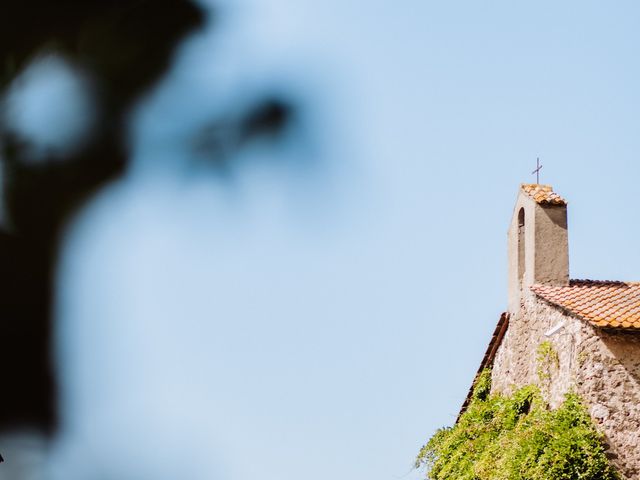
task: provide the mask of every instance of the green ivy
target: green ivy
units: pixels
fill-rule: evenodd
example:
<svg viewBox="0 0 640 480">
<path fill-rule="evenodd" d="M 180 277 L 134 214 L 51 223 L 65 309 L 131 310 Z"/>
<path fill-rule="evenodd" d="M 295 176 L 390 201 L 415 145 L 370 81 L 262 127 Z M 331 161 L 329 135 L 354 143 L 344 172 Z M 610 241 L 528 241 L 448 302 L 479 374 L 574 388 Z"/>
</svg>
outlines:
<svg viewBox="0 0 640 480">
<path fill-rule="evenodd" d="M 485 369 L 476 382 L 472 399 L 468 407 L 454 427 L 439 429 L 421 450 L 416 460 L 416 468 L 426 467 L 427 478 L 434 480 L 617 480 L 621 478 L 613 469 L 605 456 L 602 436 L 596 431 L 586 410 L 576 394 L 568 394 L 559 409 L 549 410 L 536 386 L 527 386 L 518 390 L 512 396 L 488 395 L 487 387 L 490 383 L 491 373 Z"/>
<path fill-rule="evenodd" d="M 545 341 L 540 343 L 537 349 L 537 356 L 536 358 L 538 366 L 537 373 L 539 380 L 543 383 L 551 378 L 551 372 L 552 368 L 558 369 L 559 365 L 559 357 L 550 341 Z"/>
</svg>

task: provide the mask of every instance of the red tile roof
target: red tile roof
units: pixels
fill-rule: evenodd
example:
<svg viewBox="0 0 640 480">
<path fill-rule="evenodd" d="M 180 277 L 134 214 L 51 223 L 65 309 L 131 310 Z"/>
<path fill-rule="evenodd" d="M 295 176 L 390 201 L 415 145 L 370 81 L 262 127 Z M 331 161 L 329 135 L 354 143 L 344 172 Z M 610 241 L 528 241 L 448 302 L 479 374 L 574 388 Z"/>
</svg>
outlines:
<svg viewBox="0 0 640 480">
<path fill-rule="evenodd" d="M 562 206 L 567 204 L 566 200 L 559 195 L 555 193 L 550 185 L 532 184 L 521 184 L 521 190 L 540 205 L 555 205 Z"/>
<path fill-rule="evenodd" d="M 540 297 L 597 327 L 640 331 L 640 282 L 597 281 L 589 280 L 571 280 L 569 286 L 532 285 L 531 289 Z"/>
</svg>

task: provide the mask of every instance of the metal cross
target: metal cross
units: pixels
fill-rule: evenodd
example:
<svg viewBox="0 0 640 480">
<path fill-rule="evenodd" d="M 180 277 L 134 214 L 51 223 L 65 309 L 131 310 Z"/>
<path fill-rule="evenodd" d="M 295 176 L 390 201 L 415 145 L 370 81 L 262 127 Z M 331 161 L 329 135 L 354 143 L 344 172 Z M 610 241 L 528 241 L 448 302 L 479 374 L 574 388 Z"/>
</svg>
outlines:
<svg viewBox="0 0 640 480">
<path fill-rule="evenodd" d="M 539 156 L 537 159 L 537 168 L 532 172 L 532 176 L 534 174 L 536 174 L 536 183 L 539 184 L 539 173 L 543 166 L 541 165 L 539 161 Z"/>
</svg>

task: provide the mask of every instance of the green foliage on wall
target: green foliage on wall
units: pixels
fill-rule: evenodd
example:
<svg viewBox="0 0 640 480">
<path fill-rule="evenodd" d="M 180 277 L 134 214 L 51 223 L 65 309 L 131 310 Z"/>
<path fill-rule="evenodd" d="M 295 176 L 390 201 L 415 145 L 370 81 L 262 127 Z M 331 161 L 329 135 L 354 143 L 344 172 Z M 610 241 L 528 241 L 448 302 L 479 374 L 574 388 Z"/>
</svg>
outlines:
<svg viewBox="0 0 640 480">
<path fill-rule="evenodd" d="M 559 357 L 550 341 L 545 341 L 540 343 L 536 351 L 537 355 L 536 359 L 538 365 L 537 374 L 540 382 L 545 382 L 551 378 L 551 369 L 557 369 L 559 365 Z"/>
<path fill-rule="evenodd" d="M 576 394 L 568 394 L 563 404 L 557 410 L 549 410 L 536 386 L 528 386 L 520 389 L 511 396 L 489 395 L 487 387 L 490 383 L 490 371 L 485 370 L 476 381 L 473 397 L 467 409 L 454 427 L 439 429 L 421 450 L 416 460 L 416 468 L 426 467 L 428 478 L 435 480 L 620 480 L 619 476 L 609 464 L 604 452 L 602 437 L 595 429 L 587 412 Z"/>
</svg>

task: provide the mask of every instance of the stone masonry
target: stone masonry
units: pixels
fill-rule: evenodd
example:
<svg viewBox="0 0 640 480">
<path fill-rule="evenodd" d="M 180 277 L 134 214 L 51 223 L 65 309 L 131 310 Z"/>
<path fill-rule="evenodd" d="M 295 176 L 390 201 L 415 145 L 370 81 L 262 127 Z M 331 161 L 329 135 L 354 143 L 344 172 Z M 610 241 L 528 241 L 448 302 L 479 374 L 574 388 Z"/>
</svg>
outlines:
<svg viewBox="0 0 640 480">
<path fill-rule="evenodd" d="M 520 189 L 508 235 L 509 247 L 509 293 L 506 331 L 499 325 L 500 334 L 494 336 L 481 367 L 492 365 L 492 387 L 494 391 L 508 394 L 516 388 L 531 384 L 538 385 L 551 408 L 557 408 L 563 401 L 566 393 L 575 392 L 582 398 L 596 426 L 604 435 L 608 450 L 607 455 L 618 470 L 627 480 L 640 480 L 640 284 L 620 282 L 569 281 L 569 267 L 566 201 L 554 192 L 550 186 L 524 183 Z"/>
<path fill-rule="evenodd" d="M 580 395 L 598 428 L 604 435 L 609 448 L 607 453 L 613 464 L 626 479 L 640 480 L 640 338 L 634 334 L 609 332 L 600 330 L 550 304 L 531 293 L 524 296 L 521 310 L 511 317 L 508 329 L 494 359 L 492 378 L 493 391 L 509 394 L 514 388 L 530 384 L 538 385 L 552 408 L 559 406 L 568 392 L 572 391 Z M 549 342 L 557 357 L 557 364 L 554 358 L 539 358 L 538 347 L 544 342 Z M 548 338 L 544 333 L 563 322 L 565 326 Z"/>
</svg>

